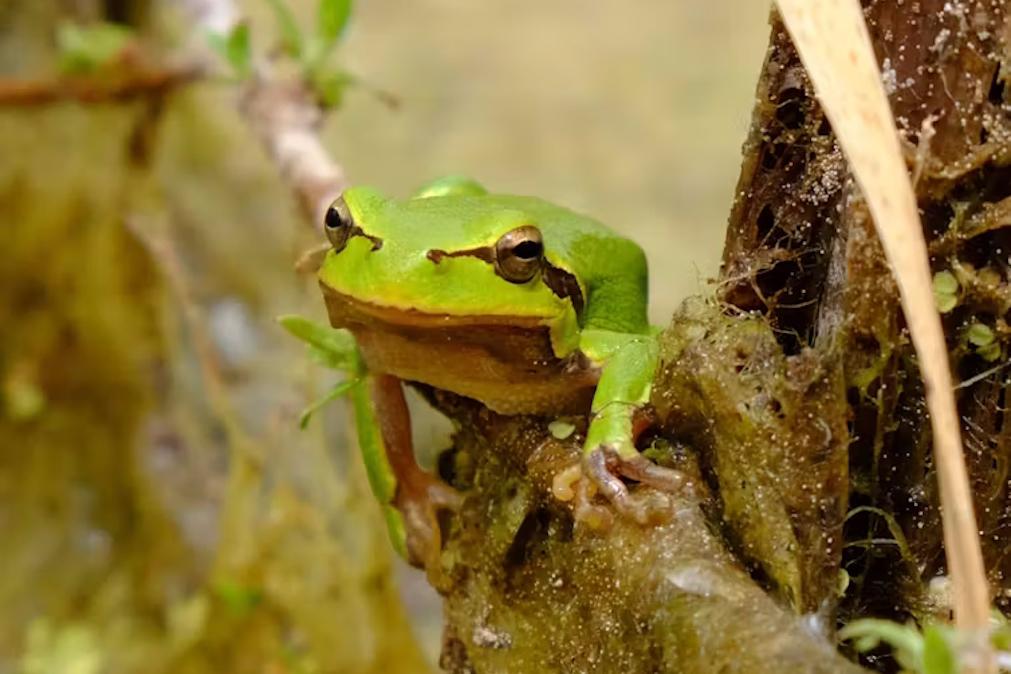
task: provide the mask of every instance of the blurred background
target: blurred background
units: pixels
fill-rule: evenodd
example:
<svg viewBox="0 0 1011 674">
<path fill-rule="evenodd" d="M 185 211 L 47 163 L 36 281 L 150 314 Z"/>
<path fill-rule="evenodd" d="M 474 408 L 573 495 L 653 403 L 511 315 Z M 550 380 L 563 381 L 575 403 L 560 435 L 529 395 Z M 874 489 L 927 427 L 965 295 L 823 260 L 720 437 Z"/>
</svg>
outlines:
<svg viewBox="0 0 1011 674">
<path fill-rule="evenodd" d="M 420 574 L 394 560 L 364 483 L 344 411 L 336 404 L 300 432 L 299 411 L 336 380 L 276 327 L 275 316 L 292 312 L 324 320 L 315 282 L 292 271 L 295 259 L 318 240 L 237 111 L 237 89 L 220 78 L 198 81 L 149 97 L 113 102 L 11 102 L 10 92 L 25 86 L 66 87 L 58 27 L 106 20 L 126 22 L 153 59 L 173 57 L 201 38 L 175 3 L 150 0 L 0 0 L 0 583 L 0 672 L 422 672 L 434 667 L 439 649 L 440 605 Z M 352 180 L 403 196 L 433 176 L 468 173 L 496 191 L 538 195 L 595 216 L 645 245 L 651 266 L 653 320 L 663 324 L 684 296 L 703 291 L 716 270 L 766 38 L 768 3 L 733 0 L 601 1 L 370 0 L 358 3 L 335 59 L 371 87 L 390 93 L 400 102 L 394 110 L 363 88 L 352 88 L 322 130 L 324 142 Z M 266 0 L 247 0 L 239 9 L 251 19 L 254 48 L 267 50 L 276 31 Z M 311 26 L 316 0 L 290 0 L 299 19 Z M 446 445 L 423 422 L 419 442 Z"/>
</svg>

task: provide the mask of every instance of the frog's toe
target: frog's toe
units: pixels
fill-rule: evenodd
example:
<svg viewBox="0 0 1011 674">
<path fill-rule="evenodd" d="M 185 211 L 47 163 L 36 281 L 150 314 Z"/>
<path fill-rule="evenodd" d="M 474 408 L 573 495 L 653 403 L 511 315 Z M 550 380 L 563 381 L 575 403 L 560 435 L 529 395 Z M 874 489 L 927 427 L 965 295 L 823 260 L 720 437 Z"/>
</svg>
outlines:
<svg viewBox="0 0 1011 674">
<path fill-rule="evenodd" d="M 436 510 L 432 508 L 430 503 L 404 499 L 397 506 L 402 516 L 406 539 L 405 543 L 408 562 L 415 566 L 426 568 L 430 566 L 430 560 L 437 555 L 437 551 L 441 548 L 441 531 Z"/>
<path fill-rule="evenodd" d="M 607 530 L 612 526 L 614 518 L 610 509 L 604 506 L 594 504 L 593 499 L 596 488 L 589 480 L 580 480 L 574 494 L 574 517 L 577 522 L 595 530 Z"/>
<path fill-rule="evenodd" d="M 664 492 L 676 492 L 691 488 L 691 483 L 683 472 L 658 465 L 640 454 L 625 459 L 617 458 L 617 470 L 622 476 Z"/>
<path fill-rule="evenodd" d="M 643 525 L 656 524 L 669 520 L 671 513 L 671 503 L 667 493 L 679 490 L 686 486 L 687 480 L 680 472 L 658 466 L 640 455 L 629 458 L 620 457 L 615 451 L 607 447 L 598 447 L 585 455 L 583 469 L 585 475 L 600 494 L 606 498 L 618 514 Z M 638 493 L 631 492 L 622 477 L 630 479 L 652 488 Z M 596 515 L 587 499 L 587 505 L 582 509 L 592 518 Z M 577 498 L 576 517 L 580 519 L 580 504 Z"/>
<path fill-rule="evenodd" d="M 443 577 L 441 565 L 442 539 L 442 523 L 439 516 L 446 512 L 457 512 L 462 504 L 462 495 L 450 486 L 440 481 L 433 479 L 422 485 L 416 485 L 414 489 L 400 491 L 395 505 L 402 515 L 406 537 L 405 544 L 409 563 L 425 569 L 430 579 L 435 583 Z"/>
<path fill-rule="evenodd" d="M 427 497 L 431 504 L 438 510 L 447 510 L 455 513 L 460 510 L 463 502 L 463 497 L 461 493 L 441 480 L 433 480 L 427 487 Z"/>
<path fill-rule="evenodd" d="M 601 448 L 590 452 L 585 458 L 585 470 L 587 476 L 597 489 L 611 504 L 618 513 L 642 524 L 648 522 L 648 515 L 643 504 L 639 499 L 635 499 L 616 471 L 617 465 L 617 456 L 614 452 Z"/>
</svg>

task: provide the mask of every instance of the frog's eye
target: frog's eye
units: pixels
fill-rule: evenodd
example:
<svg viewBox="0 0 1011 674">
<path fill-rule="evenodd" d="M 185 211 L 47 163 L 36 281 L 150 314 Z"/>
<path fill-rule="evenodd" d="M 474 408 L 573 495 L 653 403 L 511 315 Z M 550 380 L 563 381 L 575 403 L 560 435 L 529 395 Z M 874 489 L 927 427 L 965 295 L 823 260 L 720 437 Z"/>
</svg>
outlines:
<svg viewBox="0 0 1011 674">
<path fill-rule="evenodd" d="M 340 252 L 345 246 L 355 226 L 349 209 L 343 198 L 338 198 L 327 210 L 324 221 L 327 238 L 335 251 Z"/>
<path fill-rule="evenodd" d="M 523 226 L 506 233 L 498 241 L 495 246 L 495 268 L 498 274 L 507 281 L 514 283 L 524 283 L 532 279 L 541 268 L 543 255 L 543 243 L 541 233 L 535 226 Z"/>
</svg>

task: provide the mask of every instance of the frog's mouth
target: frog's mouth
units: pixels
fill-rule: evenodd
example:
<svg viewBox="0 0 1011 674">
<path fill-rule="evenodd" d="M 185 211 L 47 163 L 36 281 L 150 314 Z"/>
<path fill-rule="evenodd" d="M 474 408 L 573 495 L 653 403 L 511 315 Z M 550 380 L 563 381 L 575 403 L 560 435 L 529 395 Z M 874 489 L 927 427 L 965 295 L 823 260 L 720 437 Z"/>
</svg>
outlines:
<svg viewBox="0 0 1011 674">
<path fill-rule="evenodd" d="M 457 315 L 445 313 L 434 313 L 379 305 L 344 294 L 321 282 L 320 283 L 332 327 L 353 330 L 357 326 L 396 330 L 443 330 L 449 328 L 460 328 L 473 329 L 481 326 L 511 328 L 518 330 L 549 331 L 542 318 L 533 316 L 495 315 Z"/>
</svg>

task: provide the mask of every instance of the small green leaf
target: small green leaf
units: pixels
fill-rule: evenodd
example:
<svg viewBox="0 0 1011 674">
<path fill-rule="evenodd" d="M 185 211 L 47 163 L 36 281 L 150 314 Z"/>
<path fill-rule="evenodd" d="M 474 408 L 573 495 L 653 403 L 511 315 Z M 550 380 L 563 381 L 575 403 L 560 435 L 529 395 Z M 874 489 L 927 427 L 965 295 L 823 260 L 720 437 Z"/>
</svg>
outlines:
<svg viewBox="0 0 1011 674">
<path fill-rule="evenodd" d="M 975 351 L 980 357 L 989 362 L 997 360 L 1001 355 L 1001 344 L 992 329 L 985 324 L 978 322 L 968 325 L 963 334 L 964 338 L 975 347 Z"/>
<path fill-rule="evenodd" d="M 354 385 L 358 383 L 358 380 L 341 381 L 322 397 L 314 402 L 302 412 L 299 422 L 301 430 L 306 428 L 313 414 L 326 405 L 337 398 L 347 393 Z"/>
<path fill-rule="evenodd" d="M 252 55 L 250 33 L 248 23 L 242 22 L 235 26 L 228 37 L 227 46 L 227 59 L 238 77 L 243 78 L 247 77 L 251 71 Z"/>
<path fill-rule="evenodd" d="M 575 424 L 561 420 L 556 420 L 548 423 L 548 429 L 552 436 L 560 440 L 564 440 L 570 437 L 575 431 Z"/>
<path fill-rule="evenodd" d="M 296 315 L 286 315 L 277 318 L 281 326 L 291 334 L 309 345 L 311 356 L 326 367 L 358 373 L 362 367 L 353 335 L 344 330 L 337 330 Z"/>
<path fill-rule="evenodd" d="M 941 295 L 935 294 L 935 302 L 937 310 L 941 313 L 948 313 L 954 309 L 958 304 L 958 295 Z"/>
<path fill-rule="evenodd" d="M 303 52 L 304 40 L 302 33 L 286 0 L 266 0 L 274 14 L 279 28 L 281 39 L 281 45 L 284 53 L 296 59 L 300 58 Z"/>
<path fill-rule="evenodd" d="M 318 12 L 318 31 L 327 51 L 341 38 L 349 20 L 352 7 L 352 0 L 320 0 Z"/>
<path fill-rule="evenodd" d="M 984 346 L 977 348 L 976 352 L 982 359 L 988 362 L 995 362 L 1001 355 L 1001 345 L 996 341 Z"/>
<path fill-rule="evenodd" d="M 977 322 L 970 325 L 966 330 L 966 337 L 971 344 L 978 347 L 984 347 L 994 343 L 995 335 L 990 327 L 982 323 Z"/>
<path fill-rule="evenodd" d="M 248 24 L 242 22 L 235 25 L 227 35 L 213 34 L 208 35 L 208 41 L 210 45 L 230 66 L 238 78 L 243 79 L 251 75 L 252 55 L 250 32 Z"/>
<path fill-rule="evenodd" d="M 945 634 L 939 626 L 933 625 L 926 625 L 923 634 L 923 674 L 958 674 L 957 659 L 950 643 Z"/>
<path fill-rule="evenodd" d="M 935 303 L 939 312 L 944 313 L 948 313 L 958 305 L 958 298 L 959 284 L 957 278 L 949 270 L 943 270 L 935 274 L 933 278 L 933 290 L 935 299 Z"/>
<path fill-rule="evenodd" d="M 67 22 L 59 25 L 56 34 L 56 42 L 60 57 L 60 67 L 64 72 L 76 74 L 89 72 L 112 63 L 122 54 L 134 37 L 133 32 L 126 26 L 106 22 L 88 25 L 83 25 Z"/>
<path fill-rule="evenodd" d="M 951 271 L 947 270 L 943 270 L 934 274 L 933 281 L 935 291 L 950 294 L 958 292 L 959 288 L 959 284 L 957 279 Z"/>
</svg>

